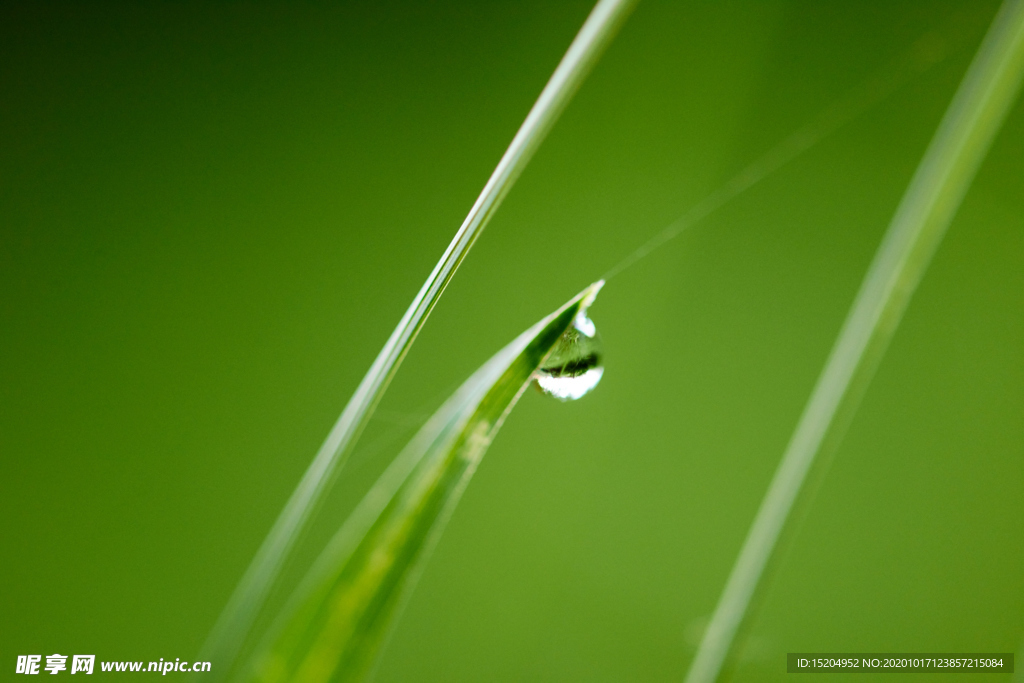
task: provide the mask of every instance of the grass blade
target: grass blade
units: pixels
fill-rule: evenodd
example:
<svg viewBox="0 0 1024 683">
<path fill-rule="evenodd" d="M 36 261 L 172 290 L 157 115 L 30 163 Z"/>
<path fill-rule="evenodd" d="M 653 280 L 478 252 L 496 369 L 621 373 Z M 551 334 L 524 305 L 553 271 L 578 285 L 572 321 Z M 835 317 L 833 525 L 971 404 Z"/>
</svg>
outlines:
<svg viewBox="0 0 1024 683">
<path fill-rule="evenodd" d="M 413 586 L 424 561 L 493 437 L 541 364 L 576 318 L 592 303 L 603 283 L 598 281 L 518 337 L 471 376 L 428 421 L 377 482 L 336 535 L 297 592 L 254 667 L 251 677 L 263 683 L 298 681 L 305 683 L 361 681 L 373 664 L 394 617 Z"/>
<path fill-rule="evenodd" d="M 1005 0 L 945 114 L 889 226 L 763 500 L 707 628 L 686 680 L 690 683 L 711 683 L 719 676 L 751 600 L 813 461 L 826 440 L 833 445 L 851 418 L 917 286 L 1003 120 L 1016 97 L 1024 70 L 1024 0 Z"/>
<path fill-rule="evenodd" d="M 636 0 L 599 0 L 548 82 L 453 239 L 354 393 L 273 526 L 238 585 L 204 646 L 204 658 L 217 661 L 222 672 L 230 668 L 289 553 L 331 478 L 343 465 L 355 442 L 430 313 L 460 264 L 527 163 L 628 13 Z"/>
</svg>

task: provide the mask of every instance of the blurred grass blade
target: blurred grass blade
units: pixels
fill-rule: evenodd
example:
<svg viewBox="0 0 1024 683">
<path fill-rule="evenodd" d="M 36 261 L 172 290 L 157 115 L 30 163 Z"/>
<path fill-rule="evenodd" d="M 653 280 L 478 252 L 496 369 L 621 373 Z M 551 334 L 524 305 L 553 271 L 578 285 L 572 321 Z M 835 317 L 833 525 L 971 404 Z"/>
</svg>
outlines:
<svg viewBox="0 0 1024 683">
<path fill-rule="evenodd" d="M 598 281 L 518 337 L 471 376 L 428 421 L 377 482 L 330 543 L 293 598 L 250 673 L 253 678 L 264 683 L 292 682 L 361 681 L 373 664 L 396 613 L 413 586 L 424 561 L 494 435 L 540 365 L 576 318 L 592 303 L 603 283 Z"/>
<path fill-rule="evenodd" d="M 1019 90 L 1024 66 L 1024 0 L 1006 0 L 995 18 L 912 179 L 877 252 L 755 518 L 700 645 L 686 683 L 710 683 L 719 677 L 737 632 L 807 474 L 824 441 L 834 445 L 851 418 L 919 282 Z"/>
<path fill-rule="evenodd" d="M 627 15 L 636 0 L 599 0 L 546 85 L 455 236 L 359 385 L 262 544 L 217 622 L 204 648 L 204 658 L 216 661 L 221 671 L 230 668 L 290 551 L 334 473 L 339 470 L 429 314 L 469 250 L 541 142 Z"/>
</svg>

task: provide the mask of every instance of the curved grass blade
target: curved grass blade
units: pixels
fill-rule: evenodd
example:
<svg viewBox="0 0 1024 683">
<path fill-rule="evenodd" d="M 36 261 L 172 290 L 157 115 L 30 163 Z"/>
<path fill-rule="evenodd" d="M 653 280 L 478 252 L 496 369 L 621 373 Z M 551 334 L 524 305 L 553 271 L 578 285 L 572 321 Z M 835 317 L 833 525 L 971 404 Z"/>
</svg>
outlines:
<svg viewBox="0 0 1024 683">
<path fill-rule="evenodd" d="M 879 247 L 747 535 L 686 678 L 686 683 L 710 683 L 719 679 L 756 590 L 817 454 L 834 449 L 846 429 L 931 259 L 1019 91 L 1024 73 L 1024 0 L 1005 0 L 963 79 L 909 185 Z"/>
<path fill-rule="evenodd" d="M 424 562 L 493 437 L 539 367 L 577 317 L 587 309 L 604 283 L 600 280 L 515 339 L 472 375 L 436 412 L 388 468 L 331 541 L 291 601 L 249 673 L 249 678 L 264 683 L 300 682 L 309 683 L 361 681 L 373 665 L 395 617 L 413 587 Z"/>
<path fill-rule="evenodd" d="M 230 669 L 287 557 L 334 474 L 340 469 L 427 318 L 464 258 L 560 114 L 632 8 L 637 0 L 599 0 L 565 54 L 532 108 L 455 236 L 362 380 L 258 550 L 216 623 L 203 649 L 203 659 L 218 661 L 218 680 Z"/>
</svg>

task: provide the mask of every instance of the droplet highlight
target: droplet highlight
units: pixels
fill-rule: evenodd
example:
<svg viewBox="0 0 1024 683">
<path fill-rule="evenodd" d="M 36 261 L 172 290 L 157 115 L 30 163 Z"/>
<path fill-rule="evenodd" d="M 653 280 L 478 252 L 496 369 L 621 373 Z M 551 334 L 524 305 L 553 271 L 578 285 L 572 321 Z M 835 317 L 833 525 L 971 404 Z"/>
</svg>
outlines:
<svg viewBox="0 0 1024 683">
<path fill-rule="evenodd" d="M 562 401 L 577 400 L 595 388 L 603 376 L 603 349 L 595 324 L 581 311 L 576 317 L 572 326 L 563 334 L 558 343 L 543 365 L 538 369 L 534 376 L 534 384 L 543 393 Z"/>
</svg>

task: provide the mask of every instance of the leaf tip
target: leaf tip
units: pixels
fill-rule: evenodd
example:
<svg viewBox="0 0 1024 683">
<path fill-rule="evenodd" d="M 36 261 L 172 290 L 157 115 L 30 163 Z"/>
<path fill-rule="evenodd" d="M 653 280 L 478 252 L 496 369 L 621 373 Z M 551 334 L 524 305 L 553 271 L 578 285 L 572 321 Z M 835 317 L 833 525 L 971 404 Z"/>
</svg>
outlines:
<svg viewBox="0 0 1024 683">
<path fill-rule="evenodd" d="M 584 290 L 584 294 L 580 308 L 585 311 L 594 301 L 605 284 L 605 280 L 601 279 L 594 283 Z"/>
</svg>

